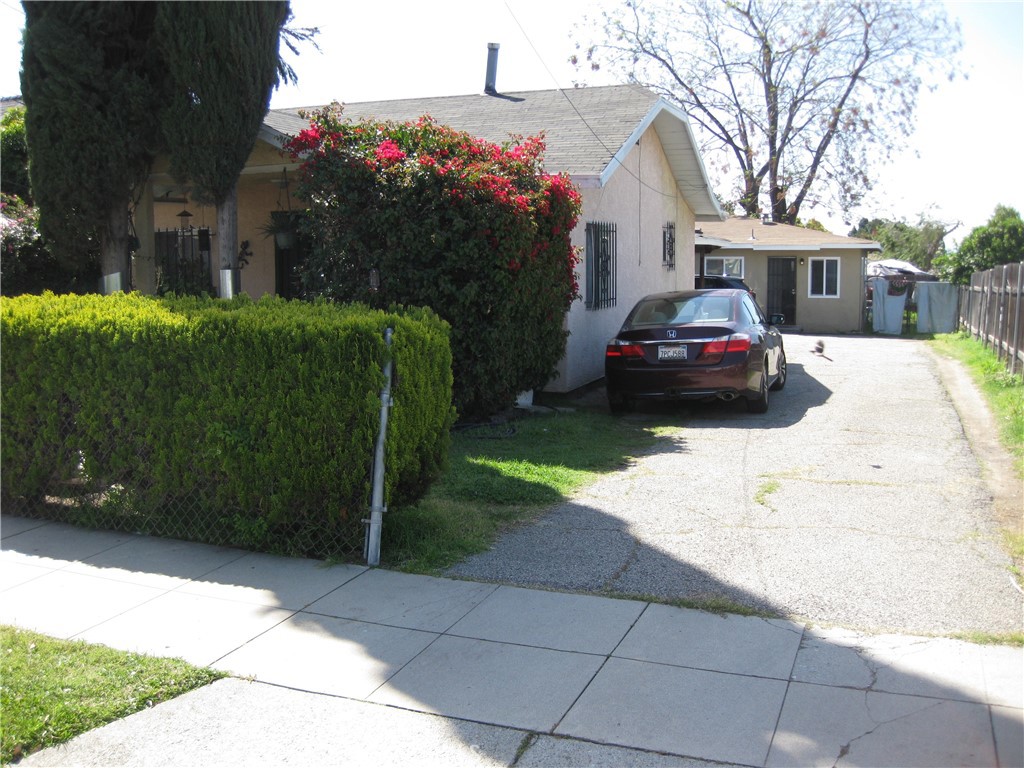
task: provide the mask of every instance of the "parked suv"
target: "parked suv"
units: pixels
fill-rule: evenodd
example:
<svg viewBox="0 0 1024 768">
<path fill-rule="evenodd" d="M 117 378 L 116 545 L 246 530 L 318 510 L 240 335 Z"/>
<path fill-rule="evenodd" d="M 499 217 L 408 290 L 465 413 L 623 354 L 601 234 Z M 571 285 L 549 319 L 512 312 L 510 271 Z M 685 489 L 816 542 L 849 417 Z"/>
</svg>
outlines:
<svg viewBox="0 0 1024 768">
<path fill-rule="evenodd" d="M 747 291 L 756 296 L 747 284 L 742 279 L 734 277 L 710 275 L 705 275 L 703 279 L 703 288 L 708 289 L 739 289 Z M 695 288 L 701 288 L 701 276 L 695 277 Z"/>
</svg>

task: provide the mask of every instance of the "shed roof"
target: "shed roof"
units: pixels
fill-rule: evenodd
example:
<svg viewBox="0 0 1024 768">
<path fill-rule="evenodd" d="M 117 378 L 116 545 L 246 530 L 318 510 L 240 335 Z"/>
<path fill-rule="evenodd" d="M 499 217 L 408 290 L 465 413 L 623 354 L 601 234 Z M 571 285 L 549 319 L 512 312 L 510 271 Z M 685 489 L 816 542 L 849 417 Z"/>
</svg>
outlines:
<svg viewBox="0 0 1024 768">
<path fill-rule="evenodd" d="M 855 249 L 877 251 L 882 249 L 878 242 L 862 238 L 849 237 L 786 224 L 765 222 L 757 218 L 731 217 L 723 221 L 704 222 L 700 228 L 702 234 L 696 238 L 696 244 L 709 246 L 725 250 L 790 250 L 811 251 L 845 249 Z"/>
<path fill-rule="evenodd" d="M 698 221 L 723 219 L 685 114 L 653 92 L 634 84 L 563 90 L 552 90 L 351 103 L 345 104 L 343 114 L 354 120 L 378 119 L 406 122 L 428 115 L 440 123 L 496 143 L 507 141 L 511 135 L 532 136 L 544 132 L 546 144 L 545 165 L 551 171 L 566 172 L 579 183 L 605 184 L 648 126 L 655 126 L 676 180 Z M 263 126 L 284 135 L 294 135 L 309 124 L 297 115 L 301 108 L 270 110 Z M 319 107 L 306 107 L 309 112 Z"/>
</svg>

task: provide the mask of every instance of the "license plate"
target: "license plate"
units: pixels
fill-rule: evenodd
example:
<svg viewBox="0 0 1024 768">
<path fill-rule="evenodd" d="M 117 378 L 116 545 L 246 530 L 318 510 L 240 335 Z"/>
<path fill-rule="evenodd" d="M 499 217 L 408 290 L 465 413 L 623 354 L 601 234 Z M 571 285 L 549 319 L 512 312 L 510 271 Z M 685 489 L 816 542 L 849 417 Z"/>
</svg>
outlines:
<svg viewBox="0 0 1024 768">
<path fill-rule="evenodd" d="M 687 350 L 686 346 L 658 346 L 658 360 L 687 360 Z"/>
</svg>

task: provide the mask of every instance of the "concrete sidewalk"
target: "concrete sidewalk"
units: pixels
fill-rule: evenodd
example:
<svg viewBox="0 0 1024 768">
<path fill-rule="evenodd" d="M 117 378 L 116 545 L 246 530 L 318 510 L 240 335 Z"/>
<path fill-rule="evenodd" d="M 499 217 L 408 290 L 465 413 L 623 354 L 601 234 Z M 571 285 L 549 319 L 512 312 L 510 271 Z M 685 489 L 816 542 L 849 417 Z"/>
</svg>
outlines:
<svg viewBox="0 0 1024 768">
<path fill-rule="evenodd" d="M 22 765 L 340 765 L 695 766 L 710 762 L 754 766 L 855 765 L 1024 766 L 1024 654 L 1020 649 L 910 636 L 872 636 L 775 620 L 713 614 L 655 604 L 435 578 L 258 554 L 223 548 L 4 517 L 0 531 L 0 622 L 63 638 L 74 638 L 215 667 L 235 676 L 31 756 Z"/>
</svg>

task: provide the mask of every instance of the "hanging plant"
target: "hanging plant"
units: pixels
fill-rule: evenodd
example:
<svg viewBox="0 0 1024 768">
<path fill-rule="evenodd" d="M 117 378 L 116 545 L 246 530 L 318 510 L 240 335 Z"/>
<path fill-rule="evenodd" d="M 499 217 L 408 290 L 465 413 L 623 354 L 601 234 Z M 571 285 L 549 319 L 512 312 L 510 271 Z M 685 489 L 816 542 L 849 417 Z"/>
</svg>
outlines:
<svg viewBox="0 0 1024 768">
<path fill-rule="evenodd" d="M 289 249 L 295 246 L 296 228 L 294 218 L 291 212 L 276 211 L 272 213 L 269 222 L 260 228 L 266 238 L 273 237 L 278 249 Z"/>
</svg>

